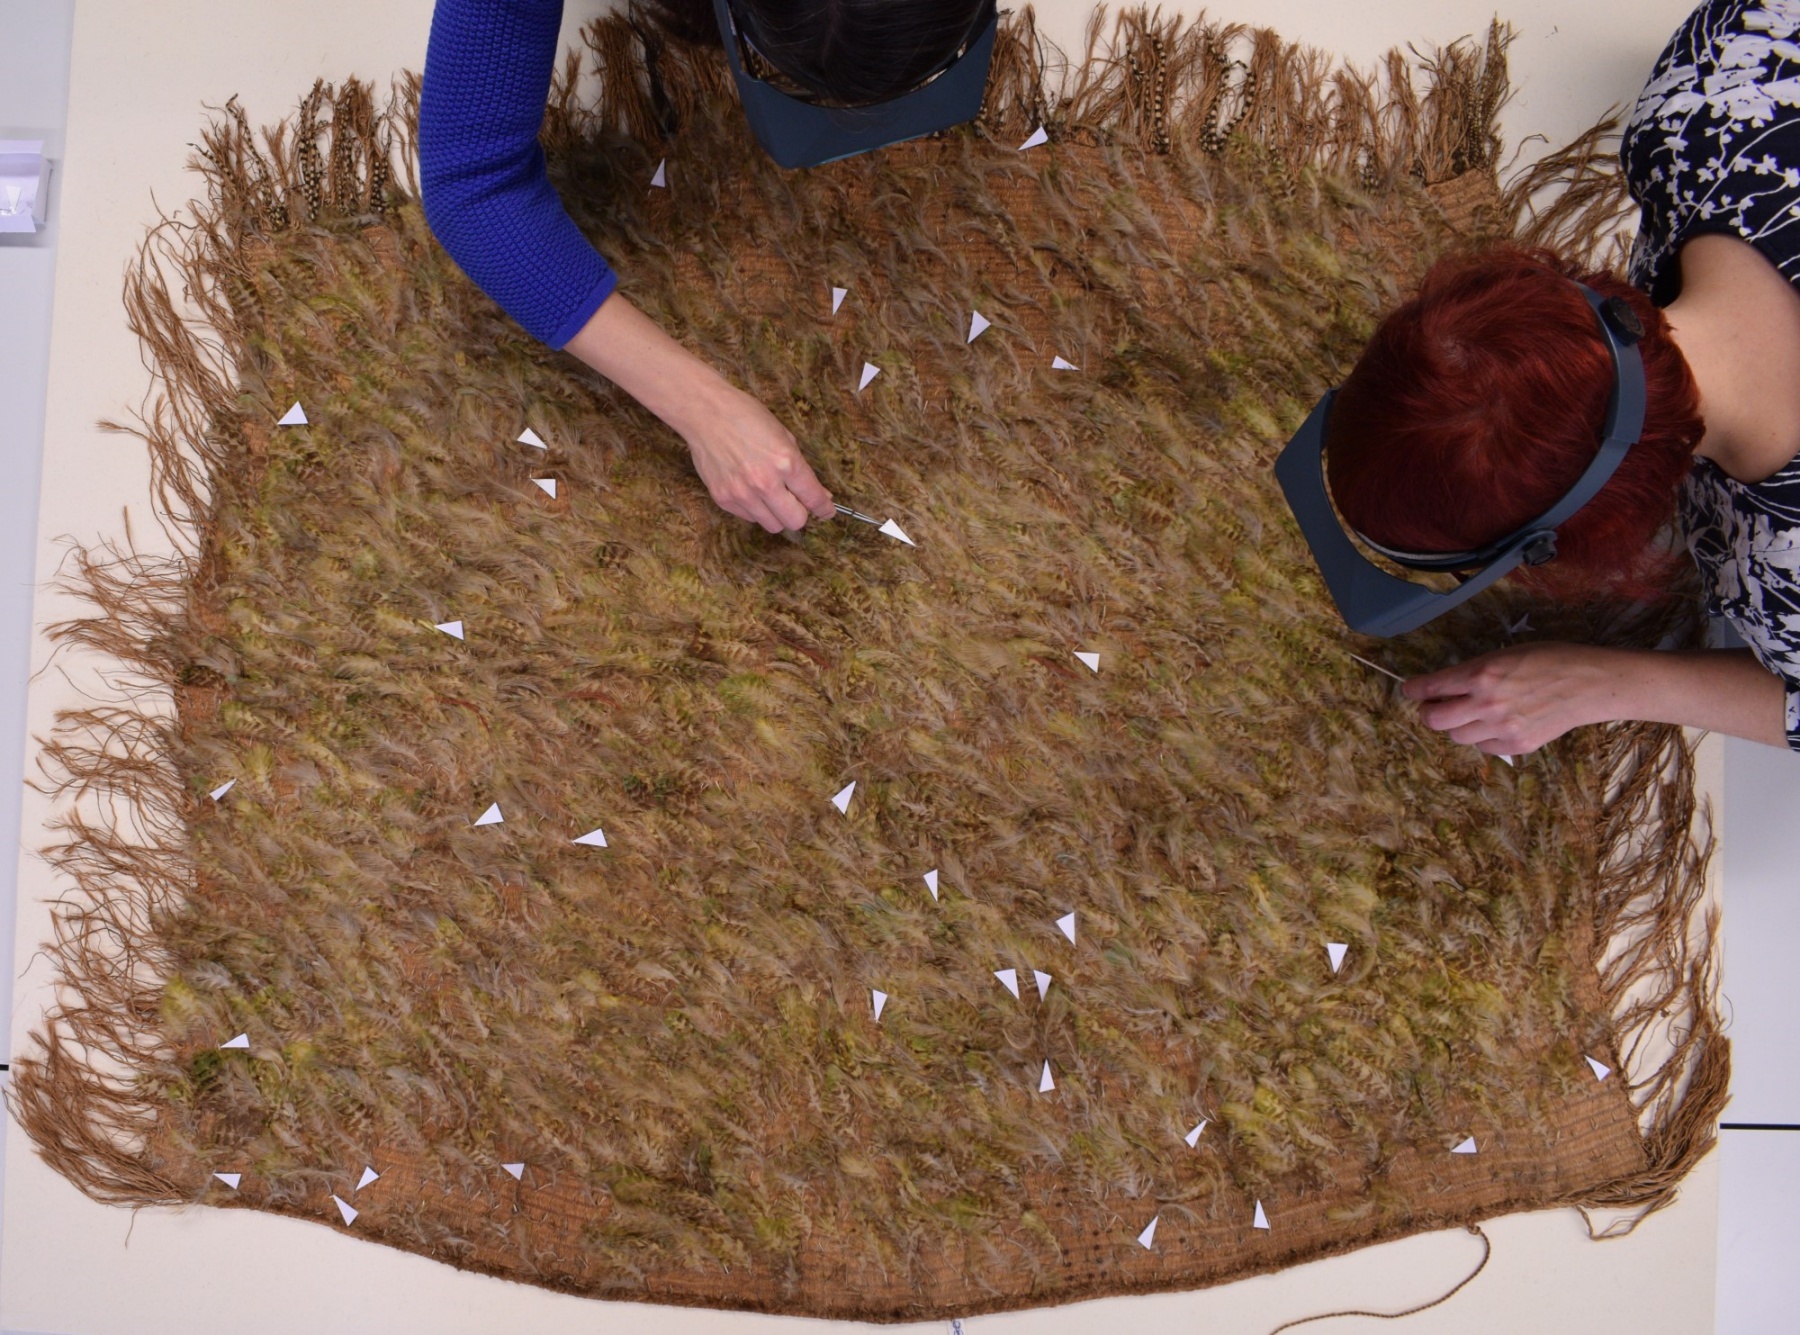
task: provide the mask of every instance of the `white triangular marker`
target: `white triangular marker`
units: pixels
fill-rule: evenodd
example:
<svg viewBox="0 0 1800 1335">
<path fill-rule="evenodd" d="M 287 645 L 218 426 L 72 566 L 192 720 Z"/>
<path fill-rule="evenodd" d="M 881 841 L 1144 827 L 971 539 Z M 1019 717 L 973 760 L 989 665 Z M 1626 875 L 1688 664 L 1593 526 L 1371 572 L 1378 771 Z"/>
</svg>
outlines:
<svg viewBox="0 0 1800 1335">
<path fill-rule="evenodd" d="M 1452 1148 L 1451 1153 L 1458 1154 L 1475 1154 L 1479 1151 L 1474 1137 L 1468 1137 Z"/>
<path fill-rule="evenodd" d="M 444 623 L 436 623 L 434 627 L 443 633 L 459 640 L 465 640 L 463 621 L 455 620 Z"/>
<path fill-rule="evenodd" d="M 246 1033 L 241 1033 L 220 1045 L 221 1049 L 249 1049 L 251 1045 Z"/>
<path fill-rule="evenodd" d="M 1257 1200 L 1255 1204 L 1253 1223 L 1253 1228 L 1267 1231 L 1271 1229 L 1261 1201 Z"/>
<path fill-rule="evenodd" d="M 1055 1090 L 1055 1083 L 1049 1062 L 1045 1060 L 1039 1086 L 1039 1092 L 1049 1092 Z"/>
<path fill-rule="evenodd" d="M 230 792 L 237 782 L 233 778 L 209 793 L 211 800 L 217 802 Z"/>
<path fill-rule="evenodd" d="M 1331 970 L 1334 974 L 1338 972 L 1347 954 L 1348 947 L 1346 943 L 1333 943 L 1326 944 Z"/>
<path fill-rule="evenodd" d="M 909 545 L 916 546 L 912 539 L 907 535 L 893 519 L 889 519 L 881 525 L 878 531 L 883 534 L 901 541 Z"/>
<path fill-rule="evenodd" d="M 334 1194 L 331 1198 L 338 1208 L 346 1226 L 353 1224 L 359 1213 L 355 1208 Z"/>
<path fill-rule="evenodd" d="M 832 294 L 832 314 L 837 314 L 848 293 L 848 289 L 834 286 L 831 290 Z"/>
<path fill-rule="evenodd" d="M 1080 369 L 1077 366 L 1059 355 L 1053 357 L 1052 369 L 1062 371 L 1076 371 Z"/>
<path fill-rule="evenodd" d="M 971 320 L 969 333 L 965 341 L 971 343 L 991 326 L 991 322 L 978 311 L 973 311 Z"/>
<path fill-rule="evenodd" d="M 842 813 L 846 814 L 856 787 L 857 782 L 853 781 L 831 798 L 832 805 Z"/>
<path fill-rule="evenodd" d="M 884 1007 L 888 1000 L 888 994 L 879 990 L 871 989 L 874 1018 L 879 1023 Z"/>
<path fill-rule="evenodd" d="M 528 426 L 515 441 L 534 448 L 547 451 L 547 444 Z"/>
<path fill-rule="evenodd" d="M 1190 1148 L 1196 1148 L 1199 1140 L 1205 1128 L 1209 1123 L 1209 1119 L 1203 1119 L 1183 1138 Z"/>
<path fill-rule="evenodd" d="M 869 384 L 875 378 L 880 374 L 880 368 L 871 363 L 865 361 L 862 370 L 858 388 L 858 393 L 862 392 Z"/>
<path fill-rule="evenodd" d="M 571 841 L 576 844 L 604 848 L 608 846 L 603 829 L 597 828 Z"/>
<path fill-rule="evenodd" d="M 1045 128 L 1041 125 L 1018 147 L 1020 152 L 1039 146 L 1048 142 L 1048 136 Z"/>
<path fill-rule="evenodd" d="M 1138 1236 L 1137 1240 L 1139 1244 L 1147 1250 L 1152 1249 L 1159 1216 L 1153 1218 L 1147 1226 Z"/>
<path fill-rule="evenodd" d="M 1053 980 L 1051 975 L 1034 969 L 1033 975 L 1041 1001 L 1046 997 L 1049 986 Z"/>
<path fill-rule="evenodd" d="M 241 1179 L 241 1173 L 219 1173 L 215 1172 L 213 1176 L 233 1190 L 238 1190 Z"/>
<path fill-rule="evenodd" d="M 938 887 L 939 883 L 939 873 L 937 869 L 933 869 L 924 874 L 923 878 L 935 903 L 939 897 Z"/>
<path fill-rule="evenodd" d="M 1056 925 L 1073 945 L 1076 940 L 1076 913 L 1072 911 L 1055 921 Z"/>
<path fill-rule="evenodd" d="M 1496 757 L 1511 766 L 1517 768 L 1513 756 L 1501 754 Z"/>
<path fill-rule="evenodd" d="M 550 478 L 531 478 L 532 483 L 543 491 L 552 499 L 557 498 L 557 480 Z"/>
<path fill-rule="evenodd" d="M 296 401 L 287 412 L 278 420 L 277 425 L 288 426 L 309 424 L 309 420 L 300 403 Z"/>
<path fill-rule="evenodd" d="M 662 159 L 659 164 L 651 180 L 651 187 L 656 188 L 666 188 L 666 159 Z"/>
<path fill-rule="evenodd" d="M 995 971 L 994 976 L 1016 999 L 1020 997 L 1020 993 L 1017 980 L 1017 971 L 1011 968 Z"/>
<path fill-rule="evenodd" d="M 477 827 L 482 826 L 503 823 L 505 819 L 497 802 L 492 804 L 472 823 Z"/>
<path fill-rule="evenodd" d="M 1611 1068 L 1591 1057 L 1590 1055 L 1584 1058 L 1598 1081 L 1605 1081 L 1611 1073 Z"/>
<path fill-rule="evenodd" d="M 502 1163 L 501 1168 L 517 1180 L 522 1180 L 525 1165 L 522 1161 L 513 1163 Z"/>
<path fill-rule="evenodd" d="M 1532 629 L 1529 619 L 1529 613 L 1520 616 L 1517 621 L 1508 624 L 1506 628 L 1508 635 L 1514 637 Z"/>
<path fill-rule="evenodd" d="M 1074 655 L 1093 672 L 1099 673 L 1100 655 L 1096 652 L 1075 651 Z"/>
<path fill-rule="evenodd" d="M 360 1190 L 378 1179 L 381 1175 L 371 1167 L 366 1166 L 354 1190 Z"/>
</svg>

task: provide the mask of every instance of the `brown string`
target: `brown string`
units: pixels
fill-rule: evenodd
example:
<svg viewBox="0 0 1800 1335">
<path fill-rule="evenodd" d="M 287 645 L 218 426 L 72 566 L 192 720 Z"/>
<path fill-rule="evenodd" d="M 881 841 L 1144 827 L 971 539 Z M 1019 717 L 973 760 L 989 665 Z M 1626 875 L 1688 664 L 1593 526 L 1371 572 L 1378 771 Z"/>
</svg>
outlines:
<svg viewBox="0 0 1800 1335">
<path fill-rule="evenodd" d="M 1400 1319 L 1438 1306 L 1448 1301 L 1474 1280 L 1485 1268 L 1492 1255 L 1492 1242 L 1478 1225 L 1468 1225 L 1468 1231 L 1480 1237 L 1484 1246 L 1483 1256 L 1475 1268 L 1453 1287 L 1434 1300 L 1397 1312 L 1386 1313 L 1361 1310 L 1349 1310 L 1335 1311 L 1291 1320 L 1275 1328 L 1268 1335 L 1277 1335 L 1295 1327 L 1317 1321 L 1342 1317 L 1363 1317 L 1387 1320 Z"/>
</svg>

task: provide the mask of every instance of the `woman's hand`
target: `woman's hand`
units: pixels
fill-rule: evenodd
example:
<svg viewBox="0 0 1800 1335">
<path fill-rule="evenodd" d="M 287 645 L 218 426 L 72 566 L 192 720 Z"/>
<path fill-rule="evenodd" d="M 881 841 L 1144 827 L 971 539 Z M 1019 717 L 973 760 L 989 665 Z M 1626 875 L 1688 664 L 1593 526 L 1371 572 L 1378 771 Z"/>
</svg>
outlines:
<svg viewBox="0 0 1800 1335">
<path fill-rule="evenodd" d="M 756 399 L 721 380 L 709 400 L 682 411 L 680 422 L 671 422 L 687 441 L 697 472 L 717 504 L 730 513 L 760 524 L 771 533 L 803 528 L 809 517 L 829 518 L 836 514 L 831 496 L 811 471 L 791 433 Z"/>
<path fill-rule="evenodd" d="M 1774 745 L 1785 745 L 1785 685 L 1745 651 L 1655 652 L 1536 642 L 1500 650 L 1405 682 L 1404 693 L 1419 704 L 1424 723 L 1490 754 L 1517 755 L 1532 751 L 1575 727 L 1598 722 L 1637 719 L 1705 728 Z"/>
<path fill-rule="evenodd" d="M 831 496 L 808 466 L 793 436 L 759 401 L 735 387 L 667 335 L 660 327 L 615 291 L 565 349 L 616 383 L 681 435 L 689 446 L 697 471 L 717 503 L 728 512 L 761 525 L 771 533 L 803 528 L 810 517 L 828 518 L 836 514 Z"/>
<path fill-rule="evenodd" d="M 1403 693 L 1420 704 L 1420 716 L 1428 726 L 1448 733 L 1452 739 L 1497 755 L 1518 755 L 1534 750 L 1575 727 L 1620 717 L 1622 665 L 1611 662 L 1614 651 L 1547 642 L 1511 647 L 1405 682 Z"/>
</svg>

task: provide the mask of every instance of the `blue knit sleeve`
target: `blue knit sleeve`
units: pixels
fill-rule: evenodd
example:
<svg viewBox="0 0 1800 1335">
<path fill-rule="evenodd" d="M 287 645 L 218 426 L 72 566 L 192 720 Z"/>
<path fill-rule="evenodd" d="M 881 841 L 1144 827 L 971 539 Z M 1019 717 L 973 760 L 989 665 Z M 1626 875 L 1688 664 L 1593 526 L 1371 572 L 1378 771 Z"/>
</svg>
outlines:
<svg viewBox="0 0 1800 1335">
<path fill-rule="evenodd" d="M 581 329 L 615 288 L 616 276 L 570 218 L 549 181 L 538 138 L 557 52 L 563 0 L 436 0 L 420 99 L 418 146 L 425 217 L 439 241 L 465 273 L 533 336 L 559 349 Z"/>
</svg>

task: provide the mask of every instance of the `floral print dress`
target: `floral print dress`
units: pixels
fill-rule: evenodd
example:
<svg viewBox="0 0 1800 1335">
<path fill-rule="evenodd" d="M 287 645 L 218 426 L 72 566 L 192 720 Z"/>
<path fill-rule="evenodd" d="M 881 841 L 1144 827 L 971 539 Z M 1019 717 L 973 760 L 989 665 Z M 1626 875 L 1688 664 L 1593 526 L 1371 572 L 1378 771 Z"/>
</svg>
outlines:
<svg viewBox="0 0 1800 1335">
<path fill-rule="evenodd" d="M 1682 23 L 1661 55 L 1626 124 L 1620 159 L 1642 217 L 1631 257 L 1631 280 L 1664 306 L 1679 294 L 1678 248 L 1690 238 L 1711 232 L 1736 236 L 1755 247 L 1792 282 L 1800 284 L 1800 0 L 1707 0 Z M 1741 484 L 1707 460 L 1697 460 L 1681 495 L 1680 519 L 1705 587 L 1709 612 L 1730 620 L 1761 664 L 1787 684 L 1786 729 L 1789 746 L 1800 751 L 1800 461 L 1798 456 L 1765 481 Z"/>
</svg>

